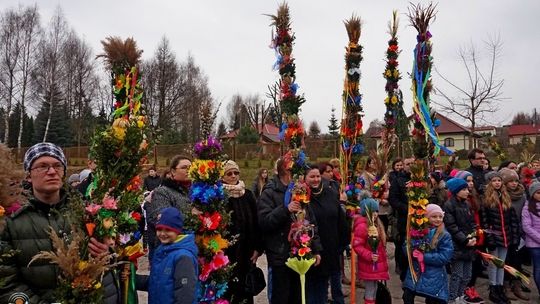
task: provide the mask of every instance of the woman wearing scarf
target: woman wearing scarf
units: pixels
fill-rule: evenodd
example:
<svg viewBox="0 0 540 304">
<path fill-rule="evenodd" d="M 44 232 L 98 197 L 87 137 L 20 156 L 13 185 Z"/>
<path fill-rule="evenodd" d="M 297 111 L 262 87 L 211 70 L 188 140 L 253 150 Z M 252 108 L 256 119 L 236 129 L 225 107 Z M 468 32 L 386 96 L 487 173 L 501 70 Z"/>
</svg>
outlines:
<svg viewBox="0 0 540 304">
<path fill-rule="evenodd" d="M 224 175 L 222 179 L 225 190 L 228 195 L 227 211 L 232 212 L 229 227 L 230 236 L 237 237 L 236 242 L 228 248 L 225 252 L 231 263 L 236 263 L 233 272 L 233 276 L 234 280 L 231 280 L 225 297 L 232 303 L 241 303 L 254 304 L 253 295 L 245 293 L 245 279 L 247 274 L 262 252 L 262 244 L 258 224 L 256 200 L 254 194 L 249 190 L 245 188 L 245 184 L 240 178 L 240 170 L 238 164 L 231 160 L 227 160 L 224 165 Z"/>
<path fill-rule="evenodd" d="M 191 165 L 191 160 L 185 156 L 177 155 L 172 158 L 170 162 L 170 177 L 163 179 L 161 186 L 153 190 L 151 201 L 144 206 L 147 217 L 148 244 L 149 252 L 149 260 L 151 264 L 154 251 L 160 243 L 156 238 L 156 234 L 155 225 L 162 210 L 168 207 L 175 207 L 184 215 L 189 213 L 189 207 L 190 203 L 189 194 L 189 190 L 191 186 L 191 181 L 189 178 L 188 172 Z"/>
</svg>

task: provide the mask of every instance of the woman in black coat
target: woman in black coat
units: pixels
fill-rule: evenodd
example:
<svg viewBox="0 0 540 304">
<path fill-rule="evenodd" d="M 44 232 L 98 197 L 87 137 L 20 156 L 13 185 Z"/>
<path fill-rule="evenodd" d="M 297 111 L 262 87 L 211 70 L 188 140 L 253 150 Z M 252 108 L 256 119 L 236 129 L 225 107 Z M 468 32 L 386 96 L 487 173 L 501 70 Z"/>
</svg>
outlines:
<svg viewBox="0 0 540 304">
<path fill-rule="evenodd" d="M 249 190 L 245 188 L 244 182 L 240 180 L 240 172 L 239 167 L 234 161 L 230 160 L 224 164 L 224 175 L 222 178 L 227 195 L 228 193 L 227 211 L 232 212 L 229 227 L 230 234 L 237 237 L 237 241 L 225 251 L 231 263 L 236 263 L 233 272 L 233 280 L 229 282 L 229 287 L 225 296 L 231 303 L 240 303 L 253 304 L 253 295 L 245 293 L 245 278 L 250 269 L 256 262 L 258 258 L 262 253 L 262 243 L 258 224 L 256 200 L 254 194 Z"/>
<path fill-rule="evenodd" d="M 305 180 L 311 191 L 310 200 L 309 204 L 318 223 L 318 233 L 323 249 L 321 253 L 321 263 L 317 266 L 311 267 L 307 274 L 307 297 L 308 303 L 326 303 L 329 280 L 332 275 L 341 274 L 339 254 L 349 242 L 350 233 L 350 229 L 346 221 L 346 215 L 340 204 L 338 192 L 330 186 L 326 180 L 322 180 L 320 172 L 316 166 L 306 170 L 305 176 Z M 343 295 L 340 289 L 333 292 L 333 299 L 334 303 L 344 303 Z"/>
</svg>

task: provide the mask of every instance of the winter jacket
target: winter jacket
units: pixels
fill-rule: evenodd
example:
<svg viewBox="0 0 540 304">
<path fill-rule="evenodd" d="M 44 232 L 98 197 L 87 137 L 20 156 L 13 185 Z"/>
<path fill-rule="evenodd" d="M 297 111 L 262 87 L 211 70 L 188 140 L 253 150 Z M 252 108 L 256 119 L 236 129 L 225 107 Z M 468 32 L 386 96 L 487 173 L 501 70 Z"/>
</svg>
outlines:
<svg viewBox="0 0 540 304">
<path fill-rule="evenodd" d="M 175 207 L 181 211 L 185 215 L 190 213 L 189 207 L 190 202 L 187 190 L 171 179 L 166 179 L 162 181 L 162 185 L 155 189 L 152 193 L 151 202 L 144 205 L 146 212 L 148 243 L 151 253 L 159 245 L 159 241 L 157 240 L 155 226 L 159 215 L 164 208 L 171 207 Z"/>
<path fill-rule="evenodd" d="M 315 194 L 318 190 L 312 189 L 310 200 L 310 206 L 317 220 L 319 237 L 323 248 L 321 252 L 321 263 L 316 267 L 311 267 L 307 274 L 309 279 L 310 276 L 327 276 L 340 271 L 340 253 L 343 249 L 350 241 L 350 229 L 347 223 L 345 213 L 337 197 L 337 192 L 329 185 L 325 179 L 321 184 L 321 193 Z"/>
<path fill-rule="evenodd" d="M 59 235 L 69 235 L 72 227 L 65 215 L 69 206 L 69 198 L 73 195 L 79 195 L 73 191 L 68 193 L 62 188 L 60 194 L 61 199 L 57 204 L 53 205 L 46 204 L 31 196 L 26 203 L 6 220 L 6 227 L 1 236 L 2 244 L 0 250 L 19 250 L 18 254 L 14 257 L 6 260 L 0 265 L 0 303 L 7 303 L 10 295 L 15 292 L 22 292 L 29 296 L 31 303 L 46 303 L 55 302 L 53 294 L 54 290 L 57 286 L 57 278 L 60 273 L 58 267 L 45 260 L 38 260 L 28 265 L 33 256 L 42 251 L 53 251 L 52 242 L 48 234 L 50 226 Z M 112 272 L 107 272 L 102 281 L 104 293 L 104 304 L 119 304 L 119 284 L 115 280 Z"/>
<path fill-rule="evenodd" d="M 233 277 L 239 279 L 231 281 L 225 297 L 229 299 L 233 296 L 239 302 L 253 297 L 244 293 L 244 284 L 246 276 L 251 267 L 251 257 L 256 249 L 261 255 L 263 251 L 263 243 L 257 217 L 257 208 L 255 198 L 252 192 L 246 189 L 244 195 L 237 198 L 233 197 L 229 197 L 226 206 L 227 211 L 232 213 L 228 229 L 231 236 L 237 236 L 237 241 L 224 251 L 229 258 L 231 264 L 236 263 L 233 272 Z"/>
<path fill-rule="evenodd" d="M 505 247 L 507 248 L 514 245 L 518 245 L 520 241 L 519 220 L 513 206 L 505 210 L 499 202 L 498 207 L 492 208 L 488 207 L 484 204 L 481 213 L 482 225 L 483 229 L 488 229 L 492 231 L 492 233 L 487 233 L 485 237 L 485 246 L 491 249 L 497 247 Z"/>
<path fill-rule="evenodd" d="M 416 284 L 413 282 L 410 270 L 408 268 L 406 278 L 403 284 L 403 287 L 413 291 L 418 294 L 436 298 L 447 302 L 449 296 L 448 283 L 448 279 L 445 267 L 451 260 L 453 253 L 453 247 L 451 235 L 445 230 L 439 237 L 437 248 L 428 250 L 424 254 L 424 263 L 425 269 L 423 273 L 420 272 L 420 268 L 415 258 L 413 260 L 414 268 L 418 278 Z M 437 228 L 431 228 L 427 238 L 429 244 L 436 233 Z"/>
<path fill-rule="evenodd" d="M 525 202 L 527 201 L 525 192 L 525 188 L 522 184 L 518 184 L 517 188 L 514 190 L 507 189 L 512 201 L 512 206 L 514 209 L 518 219 L 519 235 L 522 236 L 521 217 L 522 212 Z"/>
<path fill-rule="evenodd" d="M 410 182 L 410 173 L 404 171 L 397 173 L 397 178 L 392 178 L 392 180 L 389 191 L 389 196 L 388 200 L 397 217 L 398 229 L 398 234 L 403 237 L 406 233 L 406 229 L 408 210 L 408 204 L 407 189 L 406 185 L 409 180 Z"/>
<path fill-rule="evenodd" d="M 152 191 L 161 185 L 161 177 L 157 176 L 157 175 L 153 177 L 149 175 L 146 177 L 145 177 L 143 185 L 144 190 L 148 191 Z"/>
<path fill-rule="evenodd" d="M 356 215 L 354 219 L 353 230 L 354 232 L 353 247 L 358 256 L 358 278 L 365 280 L 389 280 L 388 262 L 385 245 L 380 240 L 377 248 L 378 260 L 374 266 L 372 259 L 373 252 L 367 241 L 368 239 L 368 222 L 367 218 L 359 215 Z"/>
<path fill-rule="evenodd" d="M 148 290 L 148 303 L 153 303 L 180 304 L 197 303 L 198 264 L 197 259 L 198 250 L 195 244 L 195 238 L 193 234 L 188 234 L 179 240 L 171 244 L 160 245 L 153 256 L 151 271 L 149 276 L 143 275 L 137 275 L 137 289 L 142 290 Z"/>
<path fill-rule="evenodd" d="M 524 206 L 521 217 L 523 230 L 525 237 L 525 246 L 529 248 L 540 248 L 540 216 L 536 215 L 530 211 L 528 205 L 528 201 Z M 537 210 L 540 210 L 540 202 L 536 202 Z"/>
<path fill-rule="evenodd" d="M 260 197 L 257 205 L 258 209 L 258 220 L 264 242 L 264 247 L 269 266 L 284 266 L 286 261 L 290 255 L 290 248 L 288 239 L 288 235 L 292 222 L 292 215 L 284 203 L 285 194 L 287 189 L 287 185 L 283 185 L 276 174 L 268 183 L 267 183 Z M 322 249 L 318 236 L 317 229 L 315 229 L 315 234 L 312 240 L 312 250 L 314 254 L 318 254 Z M 309 205 L 307 209 L 306 219 L 317 227 L 317 222 Z"/>
<path fill-rule="evenodd" d="M 444 217 L 444 223 L 447 230 L 450 234 L 452 238 L 454 250 L 453 255 L 453 260 L 472 260 L 474 256 L 474 252 L 475 248 L 467 246 L 472 234 L 476 231 L 476 224 L 474 221 L 473 213 L 467 201 L 458 200 L 454 195 L 444 205 L 445 216 Z"/>
</svg>

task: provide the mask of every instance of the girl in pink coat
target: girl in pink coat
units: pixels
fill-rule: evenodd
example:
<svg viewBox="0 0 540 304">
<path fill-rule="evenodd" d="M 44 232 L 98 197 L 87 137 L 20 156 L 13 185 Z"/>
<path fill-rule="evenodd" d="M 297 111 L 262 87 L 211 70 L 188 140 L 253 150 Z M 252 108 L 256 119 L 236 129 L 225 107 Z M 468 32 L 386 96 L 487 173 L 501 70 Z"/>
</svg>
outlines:
<svg viewBox="0 0 540 304">
<path fill-rule="evenodd" d="M 365 198 L 360 203 L 361 211 L 361 215 L 356 215 L 354 219 L 354 235 L 353 248 L 358 256 L 358 268 L 357 277 L 365 282 L 365 294 L 364 299 L 366 304 L 374 304 L 376 298 L 377 282 L 381 280 L 389 280 L 388 264 L 386 250 L 386 235 L 382 224 L 378 218 L 378 202 L 371 198 Z M 376 249 L 371 247 L 378 242 Z M 371 213 L 371 219 L 368 217 Z"/>
</svg>

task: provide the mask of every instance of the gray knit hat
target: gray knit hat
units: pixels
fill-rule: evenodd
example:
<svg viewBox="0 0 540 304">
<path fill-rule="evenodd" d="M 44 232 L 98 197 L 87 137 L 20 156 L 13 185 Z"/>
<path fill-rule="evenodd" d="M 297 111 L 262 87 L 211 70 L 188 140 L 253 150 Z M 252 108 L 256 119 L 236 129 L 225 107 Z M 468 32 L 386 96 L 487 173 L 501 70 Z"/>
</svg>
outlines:
<svg viewBox="0 0 540 304">
<path fill-rule="evenodd" d="M 496 171 L 491 171 L 485 174 L 485 176 L 486 181 L 490 182 L 493 178 L 497 177 L 501 179 L 502 182 L 502 178 L 500 173 Z"/>
<path fill-rule="evenodd" d="M 42 142 L 34 145 L 27 150 L 24 157 L 23 167 L 26 172 L 29 172 L 34 161 L 43 156 L 49 156 L 55 158 L 61 162 L 64 167 L 64 174 L 67 166 L 67 161 L 63 152 L 61 148 L 54 144 L 46 142 Z"/>
<path fill-rule="evenodd" d="M 540 182 L 538 181 L 536 181 L 532 183 L 529 187 L 529 193 L 531 197 L 533 196 L 535 192 L 540 191 Z"/>
</svg>

